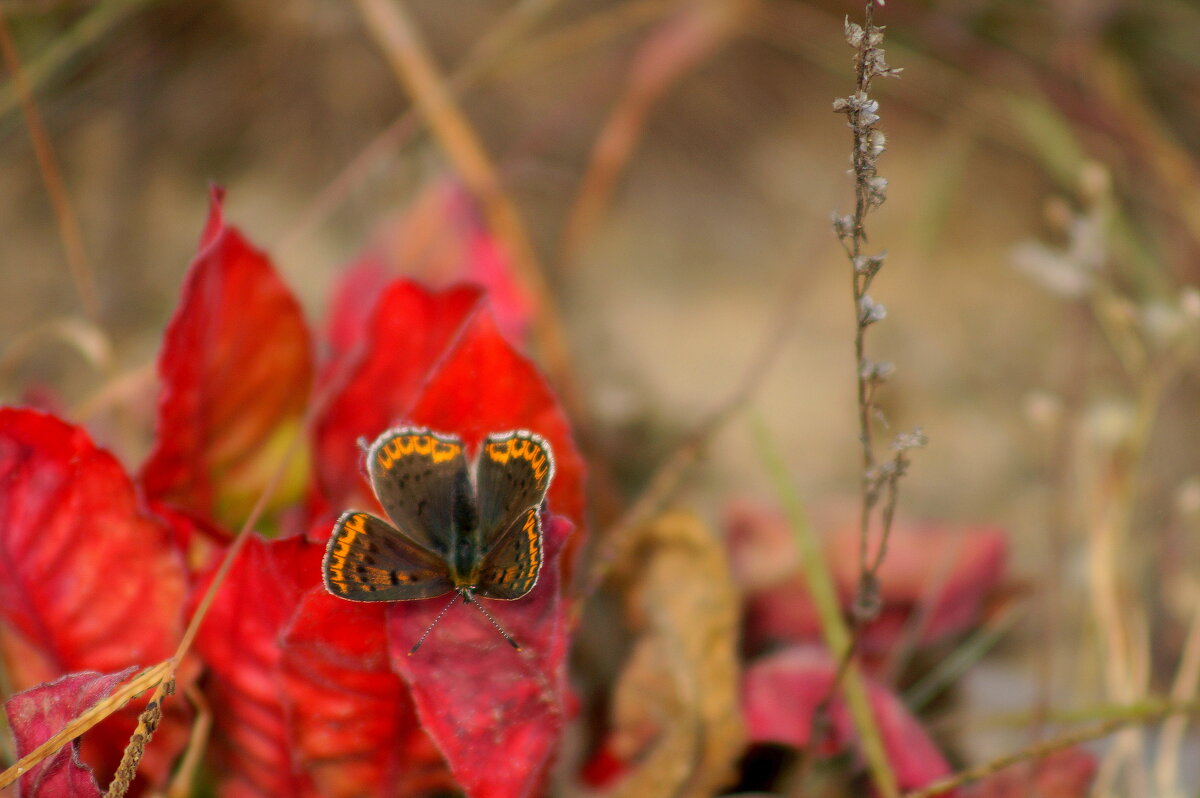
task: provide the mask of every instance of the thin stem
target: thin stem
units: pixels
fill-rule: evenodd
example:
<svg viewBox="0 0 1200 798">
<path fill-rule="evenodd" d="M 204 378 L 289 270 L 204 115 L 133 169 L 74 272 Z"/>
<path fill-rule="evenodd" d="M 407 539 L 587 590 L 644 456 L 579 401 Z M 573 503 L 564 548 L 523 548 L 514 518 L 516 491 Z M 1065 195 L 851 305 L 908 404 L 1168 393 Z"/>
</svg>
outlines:
<svg viewBox="0 0 1200 798">
<path fill-rule="evenodd" d="M 981 779 L 1013 765 L 1027 761 L 1041 759 L 1055 752 L 1092 740 L 1107 736 L 1131 724 L 1152 722 L 1161 718 L 1184 714 L 1195 714 L 1200 711 L 1200 701 L 1192 701 L 1184 703 L 1159 704 L 1129 708 L 1124 716 L 1107 720 L 1081 730 L 1048 740 L 1002 756 L 983 764 L 935 781 L 919 789 L 905 793 L 901 798 L 927 798 L 953 790 L 964 785 Z"/>
<path fill-rule="evenodd" d="M 12 84 L 18 96 L 45 188 L 53 207 L 71 276 L 86 315 L 94 322 L 100 317 L 100 307 L 95 278 L 84 247 L 81 229 L 72 205 L 47 132 L 39 112 L 3 11 L 0 5 L 0 49 L 6 66 L 12 76 Z"/>
</svg>

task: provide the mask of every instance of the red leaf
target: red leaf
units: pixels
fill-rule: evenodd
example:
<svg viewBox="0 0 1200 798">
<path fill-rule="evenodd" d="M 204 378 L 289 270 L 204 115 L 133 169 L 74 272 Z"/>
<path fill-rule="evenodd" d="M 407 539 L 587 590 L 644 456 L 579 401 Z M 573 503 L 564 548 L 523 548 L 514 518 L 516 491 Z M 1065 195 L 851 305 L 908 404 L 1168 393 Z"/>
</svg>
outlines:
<svg viewBox="0 0 1200 798">
<path fill-rule="evenodd" d="M 116 672 L 132 665 L 149 665 L 171 657 L 181 632 L 181 614 L 185 585 L 184 567 L 169 530 L 143 513 L 130 480 L 112 454 L 97 448 L 83 430 L 36 411 L 0 408 L 0 642 L 13 688 L 20 690 L 74 671 Z M 105 721 L 87 740 L 84 758 L 105 776 L 113 771 L 134 724 L 135 708 Z M 178 718 L 167 717 L 146 756 L 144 771 L 161 777 L 182 743 Z"/>
<path fill-rule="evenodd" d="M 892 530 L 887 554 L 879 573 L 883 609 L 879 617 L 864 627 L 858 640 L 861 651 L 874 660 L 892 652 L 905 635 L 915 631 L 915 641 L 930 646 L 977 625 L 988 596 L 1003 580 L 1006 569 L 1006 536 L 1002 530 L 991 527 L 958 528 L 948 525 L 897 521 Z M 796 552 L 788 524 L 778 513 L 747 506 L 731 507 L 727 522 L 733 563 L 739 580 L 749 593 L 747 612 L 747 638 L 752 649 L 760 649 L 775 641 L 819 641 L 821 628 L 804 580 L 798 569 Z M 857 588 L 859 536 L 857 524 L 838 517 L 824 541 L 824 550 L 844 606 L 849 607 Z M 908 629 L 914 618 L 922 620 L 920 628 Z"/>
<path fill-rule="evenodd" d="M 320 359 L 324 365 L 319 383 L 323 384 L 330 378 L 337 378 L 346 358 L 355 356 L 356 350 L 364 345 L 376 305 L 391 280 L 387 267 L 380 258 L 368 254 L 346 268 L 335 286 L 325 322 Z"/>
<path fill-rule="evenodd" d="M 515 651 L 476 607 L 457 605 L 450 609 L 416 654 L 409 656 L 409 650 L 445 605 L 446 598 L 391 603 L 386 609 L 392 666 L 409 682 L 421 723 L 443 753 L 455 777 L 470 798 L 523 798 L 539 787 L 564 725 L 566 630 L 560 595 L 560 553 L 572 526 L 563 518 L 548 516 L 544 534 L 546 555 L 537 585 L 525 597 L 512 601 L 478 599 L 523 649 Z"/>
<path fill-rule="evenodd" d="M 112 693 L 114 689 L 135 671 L 137 667 L 130 667 L 120 672 L 108 674 L 87 671 L 66 675 L 51 683 L 43 684 L 13 695 L 5 705 L 8 722 L 15 739 L 18 758 L 26 755 L 65 727 L 67 723 Z M 24 798 L 88 798 L 102 795 L 91 768 L 79 760 L 78 741 L 74 741 L 33 767 L 19 779 L 18 786 Z"/>
<path fill-rule="evenodd" d="M 815 709 L 828 695 L 836 674 L 836 665 L 824 650 L 814 646 L 795 646 L 755 662 L 746 672 L 743 685 L 743 703 L 749 735 L 753 741 L 782 743 L 798 748 L 807 747 L 811 737 Z M 916 789 L 951 772 L 949 766 L 918 721 L 892 692 L 874 681 L 867 680 L 868 699 L 878 725 L 886 753 L 902 789 Z M 831 729 L 828 736 L 819 742 L 821 751 L 826 754 L 836 753 L 854 741 L 854 728 L 844 701 L 839 692 L 830 706 Z"/>
<path fill-rule="evenodd" d="M 271 541 L 251 536 L 224 580 L 197 635 L 195 649 L 209 665 L 210 675 L 207 686 L 214 717 L 213 751 L 223 794 L 285 796 L 314 794 L 310 778 L 294 768 L 284 692 L 279 680 L 280 635 L 292 617 L 302 594 L 319 581 L 323 547 L 296 537 Z M 210 579 L 197 586 L 196 597 L 204 594 Z"/>
<path fill-rule="evenodd" d="M 407 422 L 459 435 L 469 447 L 477 446 L 488 433 L 527 428 L 550 441 L 555 461 L 555 475 L 547 493 L 547 506 L 551 512 L 565 515 L 582 529 L 584 500 L 583 487 L 583 460 L 574 442 L 566 416 L 549 386 L 533 364 L 519 353 L 500 335 L 489 312 L 479 308 L 463 326 L 450 349 L 430 374 L 417 402 L 403 419 Z M 572 549 L 581 542 L 582 535 L 576 535 Z"/>
<path fill-rule="evenodd" d="M 441 756 L 419 725 L 406 683 L 390 669 L 384 622 L 384 605 L 353 603 L 329 595 L 321 585 L 308 590 L 284 636 L 280 669 L 294 760 L 307 773 L 325 798 L 351 798 L 355 796 L 393 796 L 399 798 L 455 788 Z"/>
<path fill-rule="evenodd" d="M 392 273 L 408 275 L 436 289 L 464 282 L 481 288 L 503 334 L 516 344 L 524 343 L 535 312 L 535 296 L 514 276 L 510 257 L 485 224 L 471 196 L 457 179 L 444 179 L 429 183 L 399 219 L 385 224 L 372 251 L 371 257 L 385 263 Z"/>
<path fill-rule="evenodd" d="M 334 507 L 357 506 L 374 499 L 361 474 L 362 452 L 357 442 L 360 437 L 371 439 L 406 415 L 434 363 L 442 356 L 467 316 L 480 300 L 478 292 L 464 287 L 434 294 L 411 282 L 399 279 L 389 286 L 373 307 L 361 307 L 361 314 L 370 318 L 364 342 L 341 387 L 326 407 L 316 426 L 317 474 L 323 494 Z"/>
<path fill-rule="evenodd" d="M 199 252 L 190 269 L 177 310 L 167 330 L 158 365 L 162 382 L 155 447 L 142 469 L 141 480 L 149 496 L 168 501 L 236 528 L 264 488 L 302 420 L 312 378 L 311 343 L 299 305 L 275 272 L 268 258 L 249 244 L 237 230 L 223 224 L 219 191 L 214 189 L 211 211 Z M 306 467 L 303 458 L 293 458 L 294 471 L 275 494 L 276 507 L 298 497 Z"/>
</svg>

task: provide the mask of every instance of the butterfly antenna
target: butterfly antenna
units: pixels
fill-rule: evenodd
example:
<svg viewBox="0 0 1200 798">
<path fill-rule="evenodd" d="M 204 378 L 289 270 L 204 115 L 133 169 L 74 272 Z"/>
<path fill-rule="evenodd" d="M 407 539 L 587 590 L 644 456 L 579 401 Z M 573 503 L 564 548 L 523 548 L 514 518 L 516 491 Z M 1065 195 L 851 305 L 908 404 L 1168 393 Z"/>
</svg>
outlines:
<svg viewBox="0 0 1200 798">
<path fill-rule="evenodd" d="M 456 594 L 444 607 L 435 618 L 408 653 L 409 656 L 414 655 L 432 631 L 458 599 L 461 594 Z M 465 595 L 463 595 L 464 600 L 469 602 Z"/>
<path fill-rule="evenodd" d="M 463 595 L 465 602 L 476 606 L 480 611 L 491 623 L 501 636 L 515 649 L 520 651 L 521 647 L 503 628 L 487 609 L 475 599 L 472 594 L 464 591 Z"/>
</svg>

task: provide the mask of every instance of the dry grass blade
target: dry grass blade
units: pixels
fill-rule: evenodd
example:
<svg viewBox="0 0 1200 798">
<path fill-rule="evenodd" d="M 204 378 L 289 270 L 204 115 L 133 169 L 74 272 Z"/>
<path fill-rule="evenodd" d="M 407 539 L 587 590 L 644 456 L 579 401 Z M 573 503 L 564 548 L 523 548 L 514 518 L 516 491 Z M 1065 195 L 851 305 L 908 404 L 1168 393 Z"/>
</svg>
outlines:
<svg viewBox="0 0 1200 798">
<path fill-rule="evenodd" d="M 276 249 L 285 252 L 295 246 L 303 236 L 328 216 L 349 197 L 355 187 L 361 184 L 387 155 L 393 153 L 414 136 L 420 128 L 420 120 L 412 109 L 408 109 L 371 140 L 326 186 L 308 205 L 291 228 L 280 240 Z M 560 0 L 526 0 L 509 11 L 484 38 L 478 42 L 448 82 L 451 89 L 456 94 L 477 83 L 500 58 L 519 44 L 529 28 L 552 10 Z"/>
<path fill-rule="evenodd" d="M 121 798 L 126 794 L 133 779 L 146 747 L 162 718 L 162 701 L 164 696 L 173 694 L 175 690 L 175 680 L 173 675 L 159 683 L 153 696 L 139 716 L 137 725 L 129 740 L 113 779 L 105 794 L 105 798 Z"/>
<path fill-rule="evenodd" d="M 73 281 L 86 315 L 94 321 L 99 317 L 100 308 L 95 278 L 85 251 L 80 226 L 67 192 L 48 134 L 34 100 L 32 90 L 28 83 L 2 7 L 0 5 L 0 50 L 18 96 L 46 190 L 52 204 Z"/>
<path fill-rule="evenodd" d="M 1200 711 L 1200 702 L 1194 701 L 1185 703 L 1158 704 L 1130 709 L 1124 716 L 1107 720 L 1084 729 L 1033 745 L 931 783 L 920 789 L 907 792 L 900 798 L 929 798 L 958 788 L 964 785 L 984 778 L 1013 765 L 1030 760 L 1042 759 L 1052 753 L 1089 741 L 1105 737 L 1131 724 L 1151 722 L 1160 718 L 1183 714 L 1194 714 Z"/>
<path fill-rule="evenodd" d="M 52 78 L 65 66 L 70 64 L 83 51 L 100 41 L 133 12 L 157 0 L 103 0 L 89 5 L 87 12 L 83 15 L 27 64 L 24 70 L 25 80 L 34 91 L 40 88 L 43 83 Z M 21 101 L 17 83 L 13 81 L 0 88 L 0 118 L 5 115 Z M 34 4 L 40 12 L 45 13 L 47 4 L 39 2 Z"/>
<path fill-rule="evenodd" d="M 193 706 L 195 716 L 185 754 L 166 791 L 167 798 L 186 798 L 192 793 L 192 785 L 212 728 L 213 716 L 209 705 L 202 692 L 196 689 L 193 684 L 185 688 L 184 693 Z"/>
<path fill-rule="evenodd" d="M 620 175 L 631 159 L 653 110 L 670 89 L 717 51 L 730 37 L 753 4 L 750 0 L 702 0 L 691 4 L 653 33 L 633 61 L 625 89 L 594 144 L 588 166 L 565 225 L 560 248 L 560 264 L 571 266 L 608 204 Z"/>
<path fill-rule="evenodd" d="M 171 658 L 141 672 L 116 690 L 108 697 L 98 702 L 81 715 L 71 721 L 59 732 L 37 747 L 0 775 L 0 789 L 13 783 L 30 768 L 52 755 L 69 742 L 93 727 L 124 706 L 132 699 L 146 690 L 161 684 L 164 680 L 172 678 L 177 659 Z"/>
<path fill-rule="evenodd" d="M 570 409 L 578 413 L 583 406 L 571 375 L 566 337 L 534 248 L 515 204 L 505 190 L 497 172 L 476 132 L 457 105 L 447 83 L 439 73 L 402 5 L 384 0 L 356 0 L 362 17 L 462 178 L 482 206 L 490 228 L 504 244 L 511 258 L 516 276 L 536 300 L 535 332 L 550 375 Z"/>
</svg>

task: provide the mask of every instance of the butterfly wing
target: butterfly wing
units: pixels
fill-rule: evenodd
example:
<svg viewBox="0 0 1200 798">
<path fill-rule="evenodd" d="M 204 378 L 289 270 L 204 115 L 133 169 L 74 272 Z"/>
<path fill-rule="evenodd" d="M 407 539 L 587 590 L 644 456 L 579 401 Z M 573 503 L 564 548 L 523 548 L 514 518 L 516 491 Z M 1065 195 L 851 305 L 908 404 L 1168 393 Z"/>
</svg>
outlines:
<svg viewBox="0 0 1200 798">
<path fill-rule="evenodd" d="M 455 534 L 460 530 L 473 530 L 476 525 L 476 514 L 461 440 L 456 437 L 437 433 L 421 428 L 399 428 L 386 431 L 368 449 L 368 465 L 373 489 L 382 506 L 398 529 L 418 544 L 445 558 L 449 557 Z"/>
<path fill-rule="evenodd" d="M 351 601 L 385 601 L 418 599 L 439 596 L 454 590 L 445 562 L 430 552 L 416 545 L 392 526 L 368 513 L 351 511 L 343 514 L 336 523 L 323 562 L 324 583 L 328 591 L 334 595 Z"/>
<path fill-rule="evenodd" d="M 554 467 L 550 446 L 544 439 L 526 430 L 489 435 L 481 449 L 477 471 L 477 485 L 480 537 L 483 554 L 475 587 L 479 595 L 492 598 L 515 599 L 527 594 L 536 582 L 542 562 L 542 544 L 540 508 L 553 475 Z"/>
<path fill-rule="evenodd" d="M 480 566 L 475 592 L 482 597 L 510 600 L 520 598 L 529 592 L 537 582 L 542 562 L 542 534 L 539 508 L 533 507 L 522 512 L 518 516 L 484 556 Z"/>
</svg>

